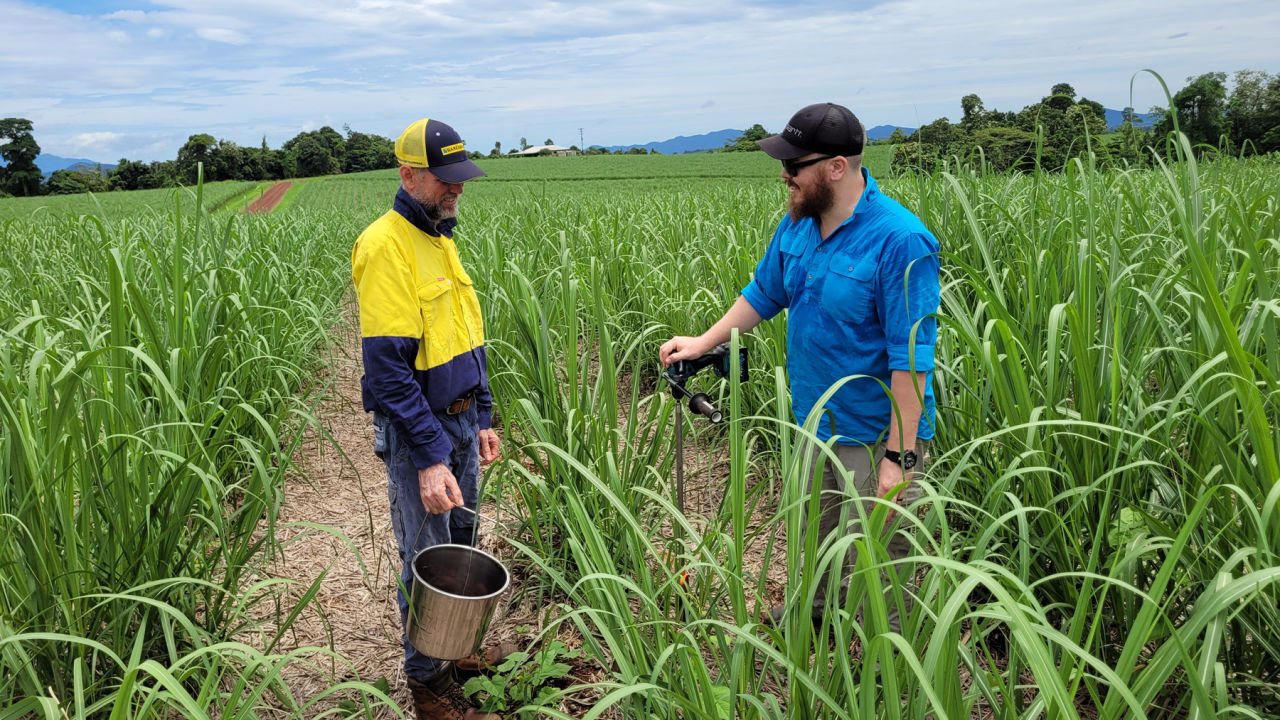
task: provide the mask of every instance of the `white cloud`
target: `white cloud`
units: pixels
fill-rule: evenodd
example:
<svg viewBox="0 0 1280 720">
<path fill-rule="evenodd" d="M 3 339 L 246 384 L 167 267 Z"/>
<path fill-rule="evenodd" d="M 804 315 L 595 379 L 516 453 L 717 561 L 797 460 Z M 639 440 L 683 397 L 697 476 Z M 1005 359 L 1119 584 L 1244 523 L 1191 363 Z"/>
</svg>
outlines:
<svg viewBox="0 0 1280 720">
<path fill-rule="evenodd" d="M 145 12 L 136 10 L 120 10 L 101 16 L 106 20 L 117 20 L 134 23 L 141 23 L 146 21 L 147 14 Z"/>
<path fill-rule="evenodd" d="M 196 32 L 198 36 L 211 41 L 235 45 L 241 45 L 245 44 L 250 40 L 245 35 L 235 30 L 227 28 L 198 28 Z"/>
<path fill-rule="evenodd" d="M 114 132 L 88 132 L 76 134 L 67 141 L 69 146 L 79 152 L 87 152 L 113 144 L 124 138 L 125 134 Z"/>
</svg>

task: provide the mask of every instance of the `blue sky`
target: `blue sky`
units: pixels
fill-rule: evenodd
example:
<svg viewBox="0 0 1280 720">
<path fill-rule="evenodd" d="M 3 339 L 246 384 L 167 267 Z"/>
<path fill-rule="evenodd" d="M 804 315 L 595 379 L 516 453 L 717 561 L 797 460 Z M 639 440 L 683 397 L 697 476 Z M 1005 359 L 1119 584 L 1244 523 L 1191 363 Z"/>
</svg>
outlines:
<svg viewBox="0 0 1280 720">
<path fill-rule="evenodd" d="M 865 123 L 916 126 L 945 115 L 958 120 L 960 97 L 977 92 L 988 109 L 1016 110 L 1041 98 L 1057 82 L 1070 82 L 1079 94 L 1114 108 L 1165 104 L 1157 80 L 1136 73 L 1147 67 L 1160 72 L 1175 92 L 1191 74 L 1249 69 L 1280 73 L 1280 3 L 1270 0 L 1123 2 L 884 0 L 877 2 L 728 2 L 724 0 L 528 0 L 517 4 L 489 0 L 173 0 L 36 2 L 0 0 L 0 117 L 28 117 L 44 153 L 103 161 L 171 159 L 189 135 L 204 132 L 245 145 L 279 145 L 297 133 L 327 125 L 394 137 L 417 117 L 437 117 L 456 127 L 472 150 L 554 141 L 605 145 L 639 143 L 760 123 L 776 132 L 794 111 L 811 102 L 830 101 L 849 105 Z"/>
</svg>

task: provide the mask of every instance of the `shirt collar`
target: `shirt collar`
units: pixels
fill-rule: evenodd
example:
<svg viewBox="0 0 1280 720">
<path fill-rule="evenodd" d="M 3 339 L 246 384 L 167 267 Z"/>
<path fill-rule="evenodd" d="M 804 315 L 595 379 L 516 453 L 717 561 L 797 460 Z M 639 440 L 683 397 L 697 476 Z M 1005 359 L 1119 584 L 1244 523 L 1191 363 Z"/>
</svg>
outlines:
<svg viewBox="0 0 1280 720">
<path fill-rule="evenodd" d="M 423 232 L 433 236 L 443 236 L 452 238 L 454 229 L 458 222 L 456 217 L 452 218 L 436 219 L 431 217 L 420 203 L 411 197 L 402 186 L 396 194 L 393 209 L 413 225 Z"/>
<path fill-rule="evenodd" d="M 865 166 L 860 168 L 865 184 L 864 190 L 855 209 L 854 216 L 860 214 L 868 210 L 868 201 L 874 201 L 875 197 L 879 194 L 878 185 Z"/>
<path fill-rule="evenodd" d="M 838 232 L 860 215 L 869 210 L 869 203 L 874 201 L 879 194 L 878 185 L 865 167 L 860 168 L 865 184 L 864 189 L 855 208 L 854 213 L 837 227 L 836 232 Z M 813 225 L 816 233 L 819 226 L 818 221 L 814 218 Z"/>
</svg>

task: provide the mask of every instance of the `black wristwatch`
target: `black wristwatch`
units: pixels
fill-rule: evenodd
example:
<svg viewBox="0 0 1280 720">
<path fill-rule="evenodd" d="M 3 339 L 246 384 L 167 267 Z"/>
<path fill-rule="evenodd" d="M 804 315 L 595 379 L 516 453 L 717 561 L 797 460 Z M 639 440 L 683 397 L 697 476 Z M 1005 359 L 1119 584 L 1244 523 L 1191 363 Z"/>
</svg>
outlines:
<svg viewBox="0 0 1280 720">
<path fill-rule="evenodd" d="M 895 464 L 899 465 L 904 470 L 911 470 L 917 464 L 917 455 L 911 450 L 907 450 L 900 453 L 892 450 L 885 450 L 884 458 Z"/>
</svg>

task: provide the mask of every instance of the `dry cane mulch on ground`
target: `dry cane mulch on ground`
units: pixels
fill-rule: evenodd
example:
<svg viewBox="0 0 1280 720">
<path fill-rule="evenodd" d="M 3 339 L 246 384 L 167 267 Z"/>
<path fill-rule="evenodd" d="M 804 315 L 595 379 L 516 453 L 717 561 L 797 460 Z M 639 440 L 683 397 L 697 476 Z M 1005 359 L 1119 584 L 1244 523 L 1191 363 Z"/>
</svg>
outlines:
<svg viewBox="0 0 1280 720">
<path fill-rule="evenodd" d="M 400 564 L 390 523 L 385 465 L 373 454 L 372 425 L 361 404 L 359 379 L 362 373 L 357 313 L 352 300 L 342 322 L 333 329 L 330 367 L 314 381 L 327 390 L 316 415 L 328 436 L 311 429 L 294 458 L 298 470 L 288 474 L 275 536 L 283 546 L 282 557 L 268 566 L 271 577 L 292 580 L 283 612 L 285 616 L 318 577 L 324 575 L 318 594 L 272 651 L 279 654 L 303 647 L 322 647 L 334 654 L 313 653 L 306 663 L 290 663 L 283 676 L 298 701 L 306 702 L 339 681 L 357 679 L 372 683 L 385 677 L 399 706 L 413 716 L 402 668 L 401 632 L 396 597 Z M 514 641 L 522 647 L 553 618 L 546 598 L 522 594 L 528 571 L 502 537 L 514 518 L 492 502 L 482 503 L 480 547 L 498 556 L 512 572 L 512 587 L 496 610 L 485 642 Z M 723 494 L 723 477 L 727 475 L 724 438 L 705 444 L 691 437 L 684 448 L 689 511 L 713 516 Z M 607 672 L 586 662 L 574 668 L 570 680 L 576 683 L 605 681 Z M 577 717 L 590 710 L 592 694 L 569 698 L 559 709 Z M 744 563 L 752 574 L 760 572 L 763 538 L 749 551 Z M 574 648 L 582 645 L 570 624 L 562 624 L 554 637 Z M 274 626 L 267 622 L 249 642 L 260 647 L 274 634 Z M 778 595 L 782 578 L 775 556 L 771 593 Z M 514 458 L 517 450 L 504 438 L 503 457 Z M 750 523 L 755 527 L 765 519 L 759 511 Z M 375 717 L 392 718 L 395 714 L 387 708 Z"/>
<path fill-rule="evenodd" d="M 275 535 L 283 547 L 283 557 L 268 567 L 272 576 L 293 581 L 288 596 L 299 599 L 321 574 L 325 575 L 315 601 L 307 607 L 273 651 L 277 654 L 308 646 L 330 648 L 340 659 L 319 652 L 310 656 L 308 663 L 290 663 L 283 677 L 297 699 L 305 702 L 338 681 L 356 679 L 372 683 L 385 676 L 398 703 L 412 717 L 410 700 L 403 676 L 400 622 L 396 599 L 400 564 L 390 522 L 385 465 L 373 454 L 372 425 L 361 405 L 359 378 L 362 374 L 358 328 L 354 304 L 334 332 L 330 377 L 315 380 L 330 387 L 317 415 L 332 441 L 312 429 L 294 457 L 298 471 L 288 475 Z M 509 607 L 523 579 L 513 572 L 513 587 L 496 610 L 487 641 L 517 640 L 513 627 L 539 625 L 535 609 Z M 508 554 L 490 521 L 482 521 L 480 547 L 496 554 Z M 269 624 L 251 642 L 260 647 L 275 631 Z M 376 717 L 397 717 L 388 709 Z M 287 602 L 284 614 L 295 604 Z"/>
</svg>

